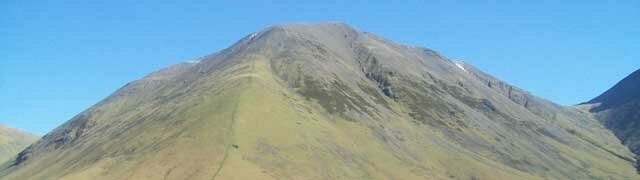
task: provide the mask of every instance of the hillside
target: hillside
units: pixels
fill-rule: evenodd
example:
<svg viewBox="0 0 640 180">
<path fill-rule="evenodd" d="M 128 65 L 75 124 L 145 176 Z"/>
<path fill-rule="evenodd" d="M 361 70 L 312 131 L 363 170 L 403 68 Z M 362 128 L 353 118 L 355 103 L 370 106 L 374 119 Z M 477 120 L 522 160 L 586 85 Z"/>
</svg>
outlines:
<svg viewBox="0 0 640 180">
<path fill-rule="evenodd" d="M 17 154 L 29 145 L 34 142 L 39 138 L 38 136 L 24 131 L 8 127 L 0 124 L 0 163 L 4 162 Z"/>
<path fill-rule="evenodd" d="M 640 179 L 634 168 L 635 157 L 615 136 L 587 113 L 576 108 L 559 106 L 495 78 L 463 62 L 452 61 L 433 50 L 402 45 L 341 23 L 316 23 L 273 26 L 249 35 L 227 49 L 194 61 L 171 66 L 130 83 L 46 135 L 15 158 L 0 167 L 0 179 L 538 179 Z"/>
<path fill-rule="evenodd" d="M 621 141 L 631 149 L 636 155 L 640 154 L 640 74 L 640 70 L 637 70 L 622 80 L 606 92 L 581 106 L 586 106 L 596 117 L 604 123 L 606 127 L 610 128 Z"/>
</svg>

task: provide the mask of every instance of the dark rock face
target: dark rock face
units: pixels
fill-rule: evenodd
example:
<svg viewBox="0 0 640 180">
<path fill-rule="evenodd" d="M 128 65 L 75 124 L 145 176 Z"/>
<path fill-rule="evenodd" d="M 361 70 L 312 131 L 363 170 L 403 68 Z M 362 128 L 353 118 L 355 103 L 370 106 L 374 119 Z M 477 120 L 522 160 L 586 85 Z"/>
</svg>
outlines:
<svg viewBox="0 0 640 180">
<path fill-rule="evenodd" d="M 586 103 L 591 104 L 599 103 L 599 106 L 590 110 L 593 112 L 597 112 L 605 110 L 622 106 L 630 102 L 639 101 L 640 99 L 640 70 L 637 70 L 628 76 L 618 83 L 616 85 L 599 96 Z"/>
<path fill-rule="evenodd" d="M 603 122 L 606 127 L 612 130 L 617 137 L 621 140 L 623 144 L 627 145 L 637 156 L 640 155 L 640 70 L 637 70 L 610 89 L 601 95 L 584 104 L 591 104 L 590 112 L 594 113 L 597 118 Z M 639 163 L 636 167 L 640 167 Z"/>
</svg>

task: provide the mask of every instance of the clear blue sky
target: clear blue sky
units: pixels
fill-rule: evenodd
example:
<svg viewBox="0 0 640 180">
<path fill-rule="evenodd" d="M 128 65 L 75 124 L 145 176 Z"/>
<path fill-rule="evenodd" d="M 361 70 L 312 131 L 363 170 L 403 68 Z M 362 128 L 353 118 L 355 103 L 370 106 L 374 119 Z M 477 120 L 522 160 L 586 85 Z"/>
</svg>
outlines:
<svg viewBox="0 0 640 180">
<path fill-rule="evenodd" d="M 554 0 L 524 1 L 397 1 L 348 1 L 307 2 L 293 1 L 238 1 L 231 3 L 196 1 L 187 3 L 182 1 L 87 1 L 3 0 L 0 4 L 0 123 L 44 134 L 107 96 L 125 84 L 160 68 L 215 52 L 228 46 L 245 35 L 273 24 L 296 22 L 341 21 L 399 42 L 435 49 L 452 59 L 461 59 L 487 72 L 540 96 L 565 105 L 570 105 L 589 100 L 605 90 L 640 66 L 640 0 L 594 1 L 565 0 L 561 3 Z"/>
</svg>

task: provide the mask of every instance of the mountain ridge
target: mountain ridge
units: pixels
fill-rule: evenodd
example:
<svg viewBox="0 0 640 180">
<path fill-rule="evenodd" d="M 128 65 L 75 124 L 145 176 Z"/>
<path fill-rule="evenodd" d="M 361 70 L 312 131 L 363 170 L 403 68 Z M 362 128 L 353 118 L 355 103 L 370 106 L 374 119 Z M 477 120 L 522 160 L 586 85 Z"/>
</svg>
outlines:
<svg viewBox="0 0 640 180">
<path fill-rule="evenodd" d="M 0 163 L 1 163 L 9 159 L 13 156 L 17 154 L 25 148 L 30 144 L 36 141 L 40 137 L 36 135 L 20 129 L 12 128 L 2 124 L 0 124 Z"/>
<path fill-rule="evenodd" d="M 563 107 L 537 97 L 486 74 L 465 63 L 459 64 L 432 50 L 401 45 L 369 33 L 362 32 L 345 24 L 329 23 L 315 23 L 273 26 L 245 37 L 230 47 L 192 62 L 168 67 L 126 85 L 107 98 L 81 113 L 46 135 L 11 161 L 0 166 L 0 177 L 8 179 L 186 179 L 479 179 L 535 179 L 636 178 L 633 154 L 596 120 L 577 108 Z"/>
<path fill-rule="evenodd" d="M 636 70 L 609 89 L 597 97 L 578 106 L 589 111 L 607 127 L 612 130 L 617 137 L 638 157 L 640 154 L 640 124 L 636 123 L 640 121 L 640 70 Z M 640 162 L 635 166 L 640 169 Z"/>
<path fill-rule="evenodd" d="M 640 92 L 640 84 L 637 83 L 640 82 L 640 70 L 636 70 L 617 83 L 612 87 L 597 97 L 583 104 L 592 104 L 601 103 L 598 107 L 591 111 L 601 111 L 601 110 L 621 105 L 630 101 L 636 100 L 637 97 L 636 92 Z M 633 99 L 628 99 L 630 97 Z"/>
</svg>

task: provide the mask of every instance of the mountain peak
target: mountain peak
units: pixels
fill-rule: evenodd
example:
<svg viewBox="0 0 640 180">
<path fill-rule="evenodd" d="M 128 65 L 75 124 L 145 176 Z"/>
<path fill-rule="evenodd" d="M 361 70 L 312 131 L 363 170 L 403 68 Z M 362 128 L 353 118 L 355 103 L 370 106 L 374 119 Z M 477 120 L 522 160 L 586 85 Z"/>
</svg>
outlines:
<svg viewBox="0 0 640 180">
<path fill-rule="evenodd" d="M 340 28 L 351 29 L 355 29 L 355 28 L 348 24 L 343 22 L 339 22 L 337 21 L 335 22 L 329 21 L 327 22 L 315 22 L 295 23 L 289 23 L 277 24 L 270 27 L 275 28 L 304 28 L 308 29 L 327 28 Z"/>
<path fill-rule="evenodd" d="M 637 70 L 626 77 L 601 95 L 586 103 L 589 111 L 608 128 L 612 130 L 615 135 L 622 141 L 622 143 L 628 146 L 630 150 L 636 154 L 636 158 L 640 158 L 640 122 L 640 94 L 640 70 Z M 640 161 L 636 166 L 640 173 Z"/>
<path fill-rule="evenodd" d="M 359 30 L 348 24 L 341 22 L 314 22 L 312 23 L 286 23 L 273 25 L 266 28 L 260 31 L 252 33 L 253 34 L 248 36 L 254 36 L 260 34 L 269 34 L 269 32 L 281 32 L 297 34 L 307 34 L 312 33 L 310 34 L 321 32 L 332 32 L 334 33 L 342 31 L 343 32 L 359 32 Z"/>
<path fill-rule="evenodd" d="M 640 81 L 640 70 L 636 70 L 604 93 L 597 97 L 589 101 L 588 104 L 592 104 L 599 103 L 600 105 L 591 111 L 598 111 L 612 107 L 621 105 L 627 102 L 635 100 L 640 98 Z"/>
<path fill-rule="evenodd" d="M 633 166 L 632 154 L 601 128 L 596 120 L 572 110 L 546 102 L 485 74 L 471 65 L 451 61 L 430 50 L 402 45 L 356 29 L 343 23 L 330 22 L 276 25 L 247 36 L 231 47 L 202 59 L 197 63 L 182 63 L 156 72 L 142 80 L 128 84 L 109 97 L 49 133 L 0 169 L 0 178 L 5 179 L 546 179 L 638 179 Z"/>
<path fill-rule="evenodd" d="M 332 38 L 330 37 L 339 38 L 346 38 L 350 35 L 358 34 L 363 33 L 358 30 L 350 25 L 340 22 L 321 22 L 317 23 L 292 23 L 275 25 L 268 28 L 264 31 L 279 31 L 284 33 L 289 36 L 301 38 L 307 38 L 311 37 L 321 39 Z"/>
<path fill-rule="evenodd" d="M 321 22 L 317 23 L 289 23 L 270 26 L 260 31 L 255 32 L 248 35 L 231 47 L 234 51 L 245 48 L 249 45 L 253 45 L 255 47 L 262 48 L 268 46 L 281 46 L 285 44 L 298 43 L 306 43 L 310 42 L 327 43 L 331 45 L 337 45 L 334 43 L 347 43 L 347 41 L 352 40 L 362 32 L 351 26 L 345 23 L 337 22 Z"/>
</svg>

